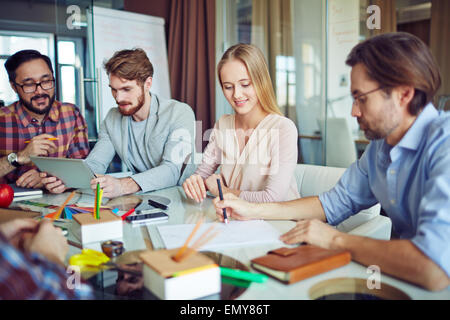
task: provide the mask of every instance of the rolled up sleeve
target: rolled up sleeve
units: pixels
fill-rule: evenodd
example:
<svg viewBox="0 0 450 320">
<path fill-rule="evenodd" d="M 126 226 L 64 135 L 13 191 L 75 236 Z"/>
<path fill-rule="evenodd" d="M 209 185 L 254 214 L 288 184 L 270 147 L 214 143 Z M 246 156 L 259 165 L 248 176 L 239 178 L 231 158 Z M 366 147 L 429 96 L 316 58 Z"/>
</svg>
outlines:
<svg viewBox="0 0 450 320">
<path fill-rule="evenodd" d="M 360 159 L 355 162 L 346 170 L 341 178 L 336 185 L 329 191 L 319 195 L 319 199 L 322 204 L 326 217 L 328 223 L 332 225 L 337 225 L 351 216 L 364 209 L 366 209 L 374 205 L 378 202 L 371 190 L 368 175 L 368 159 L 367 150 Z"/>
</svg>

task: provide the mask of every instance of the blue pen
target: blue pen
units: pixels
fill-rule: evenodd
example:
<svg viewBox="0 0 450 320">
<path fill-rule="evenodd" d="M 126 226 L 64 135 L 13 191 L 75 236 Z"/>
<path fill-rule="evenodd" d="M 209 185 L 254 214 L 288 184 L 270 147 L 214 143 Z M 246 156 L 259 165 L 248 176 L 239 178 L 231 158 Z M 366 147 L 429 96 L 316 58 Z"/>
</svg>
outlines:
<svg viewBox="0 0 450 320">
<path fill-rule="evenodd" d="M 221 186 L 220 179 L 217 179 L 218 188 L 219 190 L 219 194 L 220 200 L 224 200 Z M 228 221 L 226 212 L 226 208 L 223 208 L 222 210 L 223 212 L 224 221 L 227 225 Z"/>
</svg>

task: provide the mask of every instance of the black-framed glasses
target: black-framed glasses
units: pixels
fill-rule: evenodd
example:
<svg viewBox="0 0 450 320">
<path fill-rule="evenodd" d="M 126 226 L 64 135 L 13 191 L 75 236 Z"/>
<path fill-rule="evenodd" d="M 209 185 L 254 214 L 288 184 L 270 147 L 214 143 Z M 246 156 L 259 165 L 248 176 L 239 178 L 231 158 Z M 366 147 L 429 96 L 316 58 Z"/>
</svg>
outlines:
<svg viewBox="0 0 450 320">
<path fill-rule="evenodd" d="M 368 95 L 372 93 L 380 90 L 386 88 L 383 86 L 381 86 L 377 88 L 367 92 L 359 94 L 360 95 L 354 96 L 352 94 L 353 104 L 358 104 L 358 105 L 364 102 L 364 101 L 361 100 L 361 98 Z"/>
<path fill-rule="evenodd" d="M 20 84 L 16 83 L 14 84 L 22 88 L 22 90 L 26 93 L 32 93 L 36 91 L 38 86 L 39 86 L 44 90 L 49 90 L 53 88 L 54 88 L 55 83 L 55 79 L 51 79 L 53 80 L 45 80 L 40 82 L 34 83 Z"/>
</svg>

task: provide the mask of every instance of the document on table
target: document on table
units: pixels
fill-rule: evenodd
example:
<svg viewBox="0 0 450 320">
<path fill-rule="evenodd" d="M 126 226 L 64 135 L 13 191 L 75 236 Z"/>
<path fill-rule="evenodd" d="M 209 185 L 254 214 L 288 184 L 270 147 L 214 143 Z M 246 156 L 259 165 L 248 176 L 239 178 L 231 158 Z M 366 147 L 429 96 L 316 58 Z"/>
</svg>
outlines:
<svg viewBox="0 0 450 320">
<path fill-rule="evenodd" d="M 282 246 L 283 244 L 279 239 L 281 234 L 267 222 L 262 220 L 253 220 L 251 221 L 231 221 L 227 224 L 221 223 L 216 223 L 216 226 L 210 234 L 219 231 L 218 235 L 199 249 L 200 251 L 217 249 L 257 245 L 261 244 L 276 243 Z M 196 224 L 184 224 L 180 225 L 168 225 L 158 226 L 157 229 L 164 245 L 168 249 L 178 248 L 182 246 L 193 229 Z M 203 223 L 188 245 L 191 245 L 214 223 Z"/>
</svg>

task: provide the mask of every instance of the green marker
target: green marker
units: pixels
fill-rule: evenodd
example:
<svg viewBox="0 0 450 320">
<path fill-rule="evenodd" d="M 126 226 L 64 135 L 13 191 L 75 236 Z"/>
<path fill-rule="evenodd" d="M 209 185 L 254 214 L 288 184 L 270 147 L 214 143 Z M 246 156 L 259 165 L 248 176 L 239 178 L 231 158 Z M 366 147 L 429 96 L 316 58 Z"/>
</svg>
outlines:
<svg viewBox="0 0 450 320">
<path fill-rule="evenodd" d="M 268 276 L 261 274 L 253 273 L 241 270 L 222 267 L 220 267 L 221 275 L 227 277 L 249 281 L 255 282 L 262 283 L 266 282 Z"/>
</svg>

